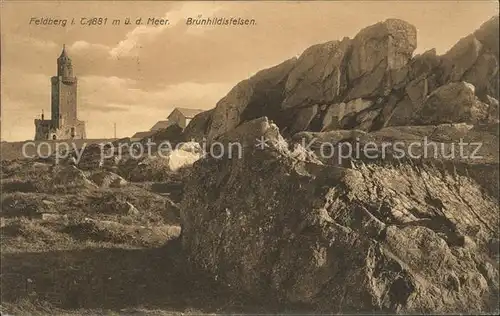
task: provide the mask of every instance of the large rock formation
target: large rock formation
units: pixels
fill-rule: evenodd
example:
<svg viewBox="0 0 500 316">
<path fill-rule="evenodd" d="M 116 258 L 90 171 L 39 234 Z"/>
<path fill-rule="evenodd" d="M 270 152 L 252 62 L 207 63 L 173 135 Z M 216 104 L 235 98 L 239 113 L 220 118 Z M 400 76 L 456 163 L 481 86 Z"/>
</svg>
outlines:
<svg viewBox="0 0 500 316">
<path fill-rule="evenodd" d="M 472 34 L 462 39 L 443 56 L 444 80 L 455 81 L 466 81 L 476 86 L 478 96 L 489 95 L 497 99 L 499 98 L 498 83 L 499 55 L 498 40 L 499 20 L 498 15 L 486 22 L 476 31 Z"/>
<path fill-rule="evenodd" d="M 337 130 L 326 132 L 303 132 L 295 134 L 292 139 L 292 143 L 299 144 L 308 149 L 314 151 L 316 155 L 324 164 L 346 166 L 351 166 L 351 161 L 362 160 L 368 163 L 383 163 L 388 161 L 396 164 L 402 161 L 414 160 L 431 164 L 448 171 L 471 178 L 479 184 L 492 196 L 498 198 L 499 186 L 499 142 L 498 123 L 487 126 L 475 126 L 468 124 L 460 123 L 422 126 L 403 126 L 387 127 L 377 131 L 369 133 L 358 130 Z"/>
<path fill-rule="evenodd" d="M 211 116 L 210 126 L 208 130 L 208 138 L 212 139 L 236 127 L 242 122 L 263 116 L 267 116 L 273 119 L 279 120 L 281 116 L 281 103 L 284 97 L 283 92 L 288 76 L 296 63 L 296 59 L 290 59 L 275 67 L 261 71 L 251 78 L 243 81 L 238 84 L 222 99 L 218 102 Z"/>
<path fill-rule="evenodd" d="M 261 72 L 236 86 L 213 110 L 206 132 L 211 140 L 215 139 L 226 145 L 237 141 L 244 146 L 240 159 L 207 157 L 195 163 L 181 203 L 182 243 L 188 259 L 237 292 L 275 299 L 289 305 L 294 303 L 316 312 L 384 312 L 419 313 L 495 312 L 498 308 L 498 63 L 498 15 L 482 25 L 480 29 L 461 40 L 444 55 L 438 56 L 434 49 L 412 57 L 416 44 L 416 29 L 402 20 L 390 19 L 364 29 L 352 40 L 347 38 L 310 47 L 298 58 Z M 341 157 L 336 163 L 324 157 L 320 143 L 336 146 L 344 144 L 375 145 L 376 151 L 398 143 L 407 147 L 401 160 L 393 148 L 372 160 L 363 148 L 359 156 Z M 266 138 L 264 149 L 255 147 L 255 139 Z M 407 150 L 416 143 L 420 144 L 410 157 Z M 473 144 L 464 155 L 460 144 Z M 283 136 L 293 140 L 289 145 Z"/>
<path fill-rule="evenodd" d="M 381 119 L 386 126 L 408 125 L 412 123 L 429 124 L 464 121 L 477 123 L 478 119 L 484 118 L 484 113 L 491 106 L 488 100 L 493 99 L 498 99 L 498 70 L 499 64 L 498 41 L 498 15 L 485 23 L 474 33 L 463 38 L 447 52 L 442 56 L 438 56 L 432 50 L 412 59 L 409 65 L 410 73 L 404 92 L 398 102 L 394 105 L 386 105 L 386 112 L 391 114 Z M 421 118 L 422 110 L 427 113 L 426 117 L 434 117 L 430 120 Z M 494 121 L 495 117 L 488 120 Z"/>
<path fill-rule="evenodd" d="M 403 20 L 390 19 L 363 29 L 352 39 L 346 38 L 308 47 L 298 59 L 291 59 L 275 67 L 261 71 L 249 79 L 241 82 L 219 101 L 213 111 L 200 118 L 203 128 L 209 139 L 213 139 L 247 121 L 264 116 L 274 121 L 281 129 L 284 136 L 290 136 L 298 132 L 343 129 L 377 130 L 386 126 L 397 126 L 413 124 L 418 121 L 422 124 L 433 124 L 458 121 L 475 122 L 490 106 L 490 99 L 498 100 L 498 72 L 499 64 L 498 39 L 498 15 L 482 25 L 480 29 L 462 39 L 444 55 L 438 57 L 434 49 L 411 58 L 416 46 L 416 28 Z M 466 100 L 457 99 L 453 105 L 438 96 L 457 88 L 452 83 L 461 83 L 474 87 L 472 96 Z M 360 106 L 344 108 L 355 99 Z M 419 116 L 424 111 L 427 117 L 440 118 L 422 120 Z M 469 109 L 475 114 L 461 115 Z M 472 97 L 474 105 L 469 104 Z M 439 93 L 434 91 L 440 87 Z"/>
<path fill-rule="evenodd" d="M 494 246 L 498 236 L 498 203 L 471 178 L 450 173 L 438 168 L 424 165 L 417 167 L 404 163 L 396 165 L 362 164 L 353 169 L 322 164 L 298 145 L 292 152 L 274 124 L 264 118 L 245 123 L 218 138 L 225 145 L 237 139 L 243 146 L 242 159 L 207 158 L 195 163 L 192 177 L 185 187 L 185 194 L 181 205 L 182 243 L 189 260 L 235 291 L 275 299 L 289 305 L 294 303 L 316 312 L 380 312 L 423 313 L 492 312 L 497 308 L 498 274 Z M 255 148 L 255 138 L 266 137 L 268 148 Z"/>
<path fill-rule="evenodd" d="M 243 122 L 262 116 L 267 116 L 283 128 L 288 127 L 292 133 L 312 128 L 321 129 L 321 119 L 315 120 L 316 116 L 322 117 L 328 105 L 360 98 L 370 98 L 386 95 L 391 91 L 392 86 L 404 80 L 405 66 L 416 47 L 416 28 L 406 22 L 395 19 L 389 19 L 363 30 L 353 39 L 345 38 L 341 41 L 333 41 L 309 47 L 297 60 L 291 59 L 276 67 L 261 71 L 253 77 L 240 83 L 225 97 L 217 105 L 212 115 L 212 120 L 208 133 L 209 138 L 214 138 Z M 317 110 L 318 106 L 324 105 L 320 111 Z M 302 107 L 314 109 L 303 110 Z"/>
</svg>

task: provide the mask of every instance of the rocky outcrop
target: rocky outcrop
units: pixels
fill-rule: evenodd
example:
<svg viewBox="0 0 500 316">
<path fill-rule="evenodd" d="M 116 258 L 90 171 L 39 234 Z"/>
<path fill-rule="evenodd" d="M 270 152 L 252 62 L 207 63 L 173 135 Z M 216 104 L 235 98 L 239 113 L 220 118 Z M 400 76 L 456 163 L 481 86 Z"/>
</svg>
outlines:
<svg viewBox="0 0 500 316">
<path fill-rule="evenodd" d="M 499 53 L 499 33 L 499 17 L 497 16 L 486 22 L 476 31 L 470 36 L 460 41 L 445 55 L 445 60 L 452 68 L 449 75 L 453 81 L 463 80 L 472 84 L 476 87 L 477 95 L 481 97 L 488 95 L 498 99 L 499 95 L 498 87 Z M 458 55 L 455 59 L 453 55 Z"/>
<path fill-rule="evenodd" d="M 329 106 L 324 116 L 322 124 L 322 131 L 326 131 L 346 128 L 352 118 L 355 117 L 359 113 L 369 108 L 373 103 L 372 101 L 359 98 L 350 101 L 346 103 L 334 104 Z"/>
<path fill-rule="evenodd" d="M 410 64 L 410 82 L 406 85 L 403 97 L 394 108 L 385 125 L 390 126 L 398 126 L 418 123 L 425 124 L 432 124 L 448 122 L 474 122 L 484 117 L 485 108 L 489 105 L 488 98 L 495 99 L 498 94 L 498 63 L 499 59 L 498 50 L 498 26 L 498 16 L 485 23 L 478 31 L 462 39 L 443 56 L 436 56 L 434 51 L 430 51 L 414 58 Z M 422 119 L 412 114 L 422 110 L 433 117 L 433 120 Z M 494 107 L 490 110 L 485 110 L 494 112 Z M 469 93 L 465 87 L 469 87 Z M 441 99 L 443 96 L 446 100 Z"/>
<path fill-rule="evenodd" d="M 72 190 L 81 190 L 92 189 L 97 187 L 97 185 L 87 178 L 84 172 L 75 166 L 56 166 L 52 172 L 52 178 L 50 182 L 49 181 L 49 186 L 57 190 L 65 191 Z"/>
<path fill-rule="evenodd" d="M 409 80 L 413 80 L 426 77 L 435 73 L 441 64 L 441 57 L 437 55 L 436 51 L 435 49 L 431 49 L 421 54 L 414 56 L 411 60 L 409 64 L 409 69 L 408 74 Z"/>
<path fill-rule="evenodd" d="M 362 164 L 353 169 L 325 165 L 306 155 L 295 155 L 289 148 L 276 127 L 265 119 L 258 119 L 244 124 L 221 137 L 223 142 L 237 139 L 245 144 L 242 159 L 202 159 L 195 164 L 181 204 L 182 246 L 189 260 L 235 291 L 252 295 L 256 293 L 289 305 L 296 303 L 314 312 L 345 313 L 351 312 L 420 313 L 494 312 L 498 290 L 498 269 L 489 245 L 497 239 L 498 203 L 483 192 L 476 182 L 465 176 L 456 176 L 430 166 Z M 263 150 L 252 145 L 259 135 L 267 138 L 269 146 Z"/>
<path fill-rule="evenodd" d="M 347 99 L 363 98 L 388 95 L 391 91 L 393 87 L 405 79 L 406 65 L 411 58 L 413 52 L 417 46 L 417 35 L 416 28 L 405 21 L 394 19 L 389 19 L 384 22 L 373 25 L 362 30 L 353 40 L 352 54 L 349 60 L 348 69 L 349 84 L 352 88 L 347 95 Z"/>
<path fill-rule="evenodd" d="M 466 71 L 474 65 L 481 53 L 483 46 L 479 40 L 472 34 L 462 39 L 443 56 L 445 76 L 446 76 L 445 81 L 460 81 L 463 77 Z"/>
<path fill-rule="evenodd" d="M 352 39 L 346 38 L 312 46 L 305 50 L 299 58 L 289 60 L 275 67 L 261 71 L 250 79 L 241 82 L 219 101 L 211 116 L 206 130 L 209 138 L 213 139 L 247 121 L 260 117 L 266 116 L 280 127 L 284 136 L 289 136 L 302 131 L 316 132 L 337 129 L 361 129 L 367 131 L 377 130 L 386 126 L 400 126 L 416 124 L 435 124 L 447 122 L 474 122 L 483 116 L 488 96 L 498 100 L 498 16 L 483 24 L 480 29 L 462 39 L 444 55 L 438 56 L 434 48 L 412 58 L 413 53 L 417 46 L 417 35 L 415 27 L 403 20 L 389 19 L 363 29 Z M 459 87 L 462 82 L 474 86 L 473 96 L 481 100 L 472 106 L 466 91 Z M 439 98 L 451 91 L 457 91 L 459 99 L 448 104 Z M 354 101 L 367 106 L 344 108 Z M 420 112 L 423 117 L 415 117 L 414 112 Z"/>
<path fill-rule="evenodd" d="M 404 80 L 407 69 L 405 67 L 416 47 L 416 29 L 403 20 L 389 19 L 363 30 L 353 39 L 345 38 L 341 41 L 333 41 L 309 47 L 298 59 L 291 59 L 277 66 L 260 72 L 250 79 L 241 82 L 219 101 L 213 113 L 208 135 L 212 139 L 233 128 L 242 122 L 263 116 L 267 116 L 281 127 L 289 129 L 293 133 L 311 128 L 321 130 L 325 109 L 315 114 L 318 118 L 318 124 L 311 116 L 315 112 L 314 107 L 345 102 L 360 98 L 371 98 L 387 95 L 395 85 Z"/>
<path fill-rule="evenodd" d="M 178 148 L 171 152 L 168 158 L 168 164 L 169 170 L 173 171 L 177 171 L 182 168 L 189 167 L 195 162 L 201 158 L 205 155 L 204 149 L 196 142 L 191 142 L 187 143 L 182 143 Z"/>
<path fill-rule="evenodd" d="M 315 103 L 324 104 L 331 103 L 340 96 L 344 94 L 347 88 L 347 74 L 346 67 L 351 47 L 351 40 L 346 38 L 341 41 L 333 41 L 322 44 L 315 45 L 305 50 L 297 61 L 295 66 L 291 71 L 287 80 L 284 93 L 286 97 L 281 106 L 285 109 L 307 106 Z"/>
<path fill-rule="evenodd" d="M 479 101 L 475 94 L 475 90 L 474 86 L 465 82 L 458 82 L 444 85 L 432 92 L 423 103 L 413 116 L 413 121 L 414 125 L 433 125 L 443 123 L 478 123 L 486 121 L 488 117 L 488 105 Z"/>
<path fill-rule="evenodd" d="M 189 123 L 184 130 L 182 134 L 182 140 L 185 142 L 196 141 L 201 142 L 206 137 L 208 129 L 210 125 L 212 115 L 214 111 L 212 108 L 211 110 L 205 111 L 196 115 Z"/>
<path fill-rule="evenodd" d="M 263 116 L 267 116 L 271 119 L 281 120 L 281 104 L 284 98 L 283 93 L 288 76 L 290 72 L 296 64 L 296 58 L 285 61 L 279 65 L 259 72 L 252 77 L 239 83 L 222 99 L 217 104 L 211 116 L 210 128 L 208 130 L 208 138 L 212 139 L 236 127 L 242 122 Z"/>
<path fill-rule="evenodd" d="M 296 117 L 290 128 L 292 134 L 302 131 L 307 130 L 307 129 L 315 117 L 317 116 L 318 112 L 318 105 L 313 105 L 315 106 L 303 108 L 298 111 L 295 117 Z"/>
<path fill-rule="evenodd" d="M 485 102 L 489 105 L 488 112 L 488 122 L 494 123 L 498 123 L 499 121 L 499 101 L 496 99 L 489 96 L 487 96 L 486 99 L 487 101 Z"/>
<path fill-rule="evenodd" d="M 499 16 L 494 16 L 489 20 L 484 23 L 479 29 L 474 32 L 474 36 L 483 44 L 486 49 L 498 56 L 499 52 L 499 39 L 498 35 L 499 25 Z"/>
<path fill-rule="evenodd" d="M 154 149 L 158 149 L 157 147 L 163 142 L 169 142 L 174 148 L 177 143 L 182 142 L 182 136 L 183 130 L 178 124 L 174 124 L 164 129 L 160 130 L 154 134 L 140 141 L 143 143 L 147 143 L 149 141 L 155 143 Z"/>
<path fill-rule="evenodd" d="M 119 188 L 125 186 L 128 182 L 120 176 L 114 173 L 108 171 L 100 170 L 102 171 L 93 172 L 89 177 L 89 179 L 100 187 L 103 188 Z"/>
<path fill-rule="evenodd" d="M 305 132 L 297 133 L 292 139 L 292 143 L 299 144 L 314 152 L 317 158 L 325 164 L 351 167 L 353 161 L 361 160 L 367 163 L 384 164 L 388 162 L 398 164 L 401 160 L 419 164 L 426 163 L 470 178 L 477 182 L 491 197 L 498 198 L 499 186 L 499 143 L 498 124 L 475 126 L 463 123 L 458 124 L 450 124 L 419 126 L 401 126 L 389 127 L 370 133 L 358 130 L 338 130 L 327 132 Z"/>
<path fill-rule="evenodd" d="M 298 304 L 316 312 L 343 313 L 446 313 L 495 312 L 498 302 L 498 238 L 497 224 L 499 160 L 498 147 L 498 16 L 439 57 L 434 49 L 411 58 L 416 46 L 416 29 L 406 22 L 392 19 L 364 29 L 352 40 L 347 38 L 310 47 L 297 59 L 262 72 L 237 86 L 214 108 L 213 117 L 229 118 L 228 123 L 210 123 L 207 133 L 225 145 L 237 141 L 243 145 L 243 154 L 237 158 L 201 159 L 193 165 L 181 205 L 182 243 L 189 260 L 235 291 L 252 295 L 256 293 L 288 305 Z M 344 144 L 357 151 L 345 157 L 337 150 Z M 262 137 L 267 140 L 262 148 L 255 147 L 255 141 Z M 403 158 L 395 147 L 403 146 Z"/>
</svg>

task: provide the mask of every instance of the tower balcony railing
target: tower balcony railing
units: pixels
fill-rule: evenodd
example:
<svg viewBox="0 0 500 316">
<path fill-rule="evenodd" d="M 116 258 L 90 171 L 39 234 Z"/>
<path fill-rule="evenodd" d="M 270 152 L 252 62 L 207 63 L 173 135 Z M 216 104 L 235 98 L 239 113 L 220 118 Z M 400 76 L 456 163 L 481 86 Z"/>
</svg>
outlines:
<svg viewBox="0 0 500 316">
<path fill-rule="evenodd" d="M 75 83 L 77 82 L 77 78 L 75 77 L 66 77 L 62 76 L 62 79 L 61 79 L 63 83 L 67 83 L 72 84 L 70 83 Z"/>
</svg>

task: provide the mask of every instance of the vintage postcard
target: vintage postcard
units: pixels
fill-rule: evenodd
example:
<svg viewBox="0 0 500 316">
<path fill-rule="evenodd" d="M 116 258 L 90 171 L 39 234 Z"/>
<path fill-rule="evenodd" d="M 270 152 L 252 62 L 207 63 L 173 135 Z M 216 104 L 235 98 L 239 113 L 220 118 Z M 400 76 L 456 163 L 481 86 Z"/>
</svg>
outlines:
<svg viewBox="0 0 500 316">
<path fill-rule="evenodd" d="M 499 314 L 499 3 L 493 1 L 14 1 L 1 0 L 1 192 L 1 315 L 355 314 Z"/>
</svg>

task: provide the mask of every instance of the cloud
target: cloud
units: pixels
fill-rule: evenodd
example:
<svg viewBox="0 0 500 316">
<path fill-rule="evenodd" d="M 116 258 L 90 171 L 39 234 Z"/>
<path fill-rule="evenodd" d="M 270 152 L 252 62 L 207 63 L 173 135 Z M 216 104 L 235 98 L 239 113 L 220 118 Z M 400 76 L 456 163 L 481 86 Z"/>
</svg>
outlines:
<svg viewBox="0 0 500 316">
<path fill-rule="evenodd" d="M 165 86 L 161 93 L 164 95 L 166 101 L 173 101 L 181 99 L 185 99 L 206 100 L 207 103 L 216 100 L 213 105 L 221 98 L 228 93 L 230 89 L 234 86 L 234 83 L 203 83 L 205 84 L 190 82 L 183 82 L 185 83 L 174 84 Z"/>
<path fill-rule="evenodd" d="M 92 76 L 80 77 L 80 84 L 79 95 L 81 96 L 82 108 L 86 108 L 88 103 L 92 109 L 101 108 L 101 109 L 108 108 L 104 111 L 122 110 L 125 107 L 139 107 L 153 110 L 178 106 L 182 106 L 208 108 L 214 106 L 216 102 L 226 94 L 234 83 L 202 83 L 186 82 L 177 84 L 160 86 L 156 89 L 147 91 L 138 87 L 138 81 L 126 78 Z"/>
<path fill-rule="evenodd" d="M 76 53 L 83 53 L 99 51 L 103 51 L 108 52 L 111 48 L 108 46 L 100 44 L 90 43 L 89 42 L 80 40 L 73 43 L 69 48 L 70 51 Z"/>
<path fill-rule="evenodd" d="M 112 137 L 113 123 L 117 123 L 118 137 L 130 136 L 139 131 L 149 130 L 158 120 L 165 119 L 175 107 L 181 107 L 207 109 L 214 107 L 217 101 L 226 94 L 234 83 L 207 83 L 207 84 L 188 82 L 170 85 L 164 85 L 153 91 L 138 88 L 138 82 L 134 80 L 114 77 L 104 77 L 92 76 L 90 77 L 82 77 L 82 84 L 79 93 L 82 97 L 80 101 L 79 112 L 80 119 L 87 121 L 88 137 Z"/>
<path fill-rule="evenodd" d="M 141 48 L 144 43 L 155 39 L 167 29 L 170 29 L 176 26 L 187 17 L 192 16 L 196 16 L 202 14 L 210 16 L 222 9 L 222 7 L 214 5 L 214 3 L 207 3 L 187 2 L 181 4 L 178 9 L 174 9 L 166 12 L 166 13 L 162 18 L 170 20 L 168 25 L 152 26 L 148 26 L 142 25 L 135 28 L 133 30 L 126 34 L 125 38 L 109 51 L 110 55 L 115 58 L 123 56 L 129 56 L 137 53 L 137 48 Z M 199 29 L 196 33 L 200 33 Z"/>
<path fill-rule="evenodd" d="M 16 46 L 18 45 L 17 49 L 27 49 L 41 51 L 39 50 L 46 51 L 50 51 L 54 49 L 59 46 L 55 42 L 51 41 L 47 41 L 31 37 L 21 36 L 16 36 L 16 34 L 8 34 L 8 33 L 4 35 L 3 42 L 9 45 Z"/>
<path fill-rule="evenodd" d="M 106 113 L 117 112 L 125 112 L 129 111 L 129 107 L 127 105 L 121 104 L 105 104 L 105 106 L 98 104 L 92 103 L 88 103 L 84 105 L 87 111 L 98 112 Z"/>
<path fill-rule="evenodd" d="M 50 77 L 39 73 L 18 73 L 15 68 L 5 68 L 3 76 L 11 78 L 15 76 L 16 80 L 2 80 L 2 110 L 19 111 L 36 111 L 36 113 L 33 112 L 30 116 L 39 113 L 41 109 L 46 109 L 50 108 L 50 92 L 51 86 Z M 21 109 L 14 105 L 19 103 L 23 104 Z M 19 84 L 21 81 L 23 84 Z"/>
<path fill-rule="evenodd" d="M 153 39 L 157 35 L 163 32 L 164 26 L 157 27 L 139 26 L 134 29 L 127 34 L 125 39 L 119 42 L 119 43 L 116 47 L 112 48 L 109 52 L 111 56 L 116 58 L 122 56 L 127 56 L 131 55 L 135 48 L 139 48 L 142 42 L 148 39 Z"/>
</svg>

